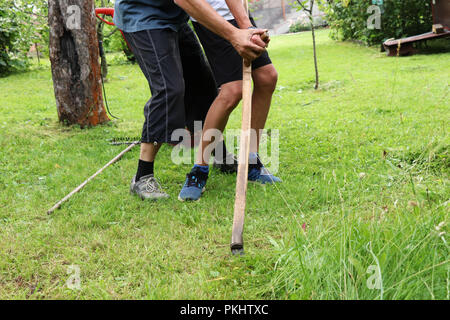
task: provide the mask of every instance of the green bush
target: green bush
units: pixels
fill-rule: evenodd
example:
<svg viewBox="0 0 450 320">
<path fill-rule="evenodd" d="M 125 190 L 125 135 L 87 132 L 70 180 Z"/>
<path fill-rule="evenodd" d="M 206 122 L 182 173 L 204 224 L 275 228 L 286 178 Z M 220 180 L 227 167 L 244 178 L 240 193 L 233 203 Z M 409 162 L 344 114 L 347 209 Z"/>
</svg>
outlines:
<svg viewBox="0 0 450 320">
<path fill-rule="evenodd" d="M 297 22 L 297 23 L 292 24 L 289 29 L 289 32 L 292 33 L 300 32 L 305 31 L 310 31 L 311 29 L 311 25 L 308 23 Z"/>
<path fill-rule="evenodd" d="M 42 0 L 30 0 L 22 2 L 16 2 L 12 0 L 2 0 L 0 3 L 0 76 L 3 76 L 13 71 L 22 70 L 27 68 L 29 64 L 29 60 L 27 54 L 33 44 L 39 43 L 43 49 L 48 43 L 47 6 Z"/>
<path fill-rule="evenodd" d="M 301 20 L 292 24 L 289 29 L 289 33 L 301 32 L 306 31 L 311 31 L 311 25 L 309 21 L 310 20 Z M 315 28 L 327 27 L 327 23 L 322 17 L 318 16 L 320 17 L 314 17 L 313 21 Z"/>
<path fill-rule="evenodd" d="M 0 75 L 3 75 L 12 70 L 24 68 L 27 63 L 26 55 L 23 49 L 20 45 L 20 26 L 17 22 L 6 9 L 0 8 Z"/>
<path fill-rule="evenodd" d="M 386 0 L 382 1 L 378 0 L 328 0 L 322 2 L 322 9 L 326 14 L 327 20 L 332 30 L 331 35 L 333 39 L 346 40 L 359 40 L 369 45 L 380 43 L 384 40 L 390 38 L 400 38 L 420 34 L 431 30 L 432 23 L 431 6 L 431 0 Z M 381 29 L 371 29 L 367 28 L 367 22 L 369 17 L 372 13 L 367 12 L 370 5 L 382 3 L 381 8 Z"/>
</svg>

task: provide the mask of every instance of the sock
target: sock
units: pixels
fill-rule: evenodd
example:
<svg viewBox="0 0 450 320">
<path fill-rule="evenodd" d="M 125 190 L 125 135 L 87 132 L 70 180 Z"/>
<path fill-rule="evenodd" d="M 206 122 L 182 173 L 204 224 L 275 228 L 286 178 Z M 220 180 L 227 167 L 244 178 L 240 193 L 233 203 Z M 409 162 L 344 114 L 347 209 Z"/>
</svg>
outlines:
<svg viewBox="0 0 450 320">
<path fill-rule="evenodd" d="M 194 165 L 193 169 L 197 168 L 202 172 L 208 174 L 209 172 L 209 166 L 207 165 L 203 165 L 205 166 L 201 165 L 195 164 Z"/>
<path fill-rule="evenodd" d="M 155 173 L 154 172 L 154 162 L 149 162 L 141 160 L 139 160 L 137 172 L 135 181 L 138 182 L 141 177 Z"/>
</svg>

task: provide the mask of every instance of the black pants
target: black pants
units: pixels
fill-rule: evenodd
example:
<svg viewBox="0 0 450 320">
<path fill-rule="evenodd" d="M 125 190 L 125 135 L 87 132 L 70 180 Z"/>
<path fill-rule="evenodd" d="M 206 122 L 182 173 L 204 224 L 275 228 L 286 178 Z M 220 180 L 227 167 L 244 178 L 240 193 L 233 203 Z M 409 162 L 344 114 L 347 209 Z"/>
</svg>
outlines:
<svg viewBox="0 0 450 320">
<path fill-rule="evenodd" d="M 212 69 L 216 82 L 219 87 L 224 84 L 230 82 L 241 80 L 243 74 L 242 69 L 243 67 L 242 58 L 235 49 L 230 42 L 219 36 L 197 22 L 193 22 L 194 29 L 205 51 L 207 57 Z M 254 70 L 272 63 L 266 50 L 264 53 L 252 62 L 252 70 Z M 236 20 L 228 20 L 233 26 L 238 27 Z M 251 21 L 255 27 L 256 25 L 254 21 L 251 17 Z"/>
<path fill-rule="evenodd" d="M 140 66 L 149 83 L 152 96 L 145 106 L 144 110 L 145 120 L 142 133 L 142 142 L 147 143 L 160 142 L 176 143 L 180 142 L 178 137 L 172 138 L 173 130 L 186 128 L 194 134 L 194 121 L 201 121 L 203 125 L 208 110 L 217 95 L 217 87 L 210 68 L 204 56 L 201 48 L 192 30 L 186 22 L 178 32 L 168 29 L 147 30 L 131 33 L 123 33 Z"/>
</svg>

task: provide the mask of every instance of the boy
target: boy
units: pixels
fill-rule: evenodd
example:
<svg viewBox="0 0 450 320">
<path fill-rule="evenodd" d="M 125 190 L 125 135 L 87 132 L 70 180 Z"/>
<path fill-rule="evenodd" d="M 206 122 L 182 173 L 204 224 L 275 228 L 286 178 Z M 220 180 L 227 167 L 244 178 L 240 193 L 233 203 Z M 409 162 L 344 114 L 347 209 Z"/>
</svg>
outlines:
<svg viewBox="0 0 450 320">
<path fill-rule="evenodd" d="M 192 18 L 195 31 L 204 49 L 220 91 L 218 95 L 208 112 L 203 130 L 203 138 L 209 129 L 217 129 L 223 132 L 231 113 L 241 100 L 242 96 L 242 58 L 229 41 L 209 30 Z M 268 172 L 261 163 L 257 154 L 259 146 L 260 134 L 265 125 L 269 110 L 273 93 L 276 87 L 277 79 L 277 73 L 266 51 L 252 62 L 252 76 L 254 84 L 254 89 L 252 99 L 252 120 L 251 127 L 256 134 L 256 143 L 252 143 L 250 148 L 248 181 L 258 182 L 262 184 L 282 181 Z M 212 143 L 211 139 L 202 139 L 196 163 L 187 177 L 184 185 L 179 195 L 179 201 L 199 200 L 203 192 L 208 178 L 210 156 L 205 150 Z M 247 14 L 241 0 L 206 0 L 230 25 L 244 29 L 252 29 L 256 28 L 254 21 Z"/>
</svg>

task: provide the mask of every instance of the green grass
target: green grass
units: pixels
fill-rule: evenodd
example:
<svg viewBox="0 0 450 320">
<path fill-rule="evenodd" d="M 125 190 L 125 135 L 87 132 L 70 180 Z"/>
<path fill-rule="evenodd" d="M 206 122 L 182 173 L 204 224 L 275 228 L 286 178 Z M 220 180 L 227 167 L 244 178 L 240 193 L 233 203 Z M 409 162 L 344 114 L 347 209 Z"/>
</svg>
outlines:
<svg viewBox="0 0 450 320">
<path fill-rule="evenodd" d="M 170 162 L 171 147 L 163 146 L 156 164 L 157 175 L 171 197 L 168 201 L 156 203 L 142 202 L 128 194 L 129 182 L 136 168 L 138 153 L 137 147 L 102 174 L 50 217 L 45 211 L 124 148 L 108 145 L 107 138 L 139 136 L 143 119 L 142 108 L 149 96 L 148 85 L 137 66 L 113 64 L 106 86 L 111 110 L 122 119 L 91 129 L 63 126 L 58 124 L 49 63 L 36 70 L 0 79 L 0 298 L 63 299 L 121 299 L 125 298 L 152 299 L 225 299 L 246 298 L 308 299 L 449 299 L 449 249 L 448 245 L 449 185 L 450 53 L 419 55 L 406 58 L 388 58 L 374 49 L 330 40 L 326 30 L 317 32 L 321 89 L 315 92 L 310 33 L 274 37 L 269 52 L 280 75 L 266 128 L 280 130 L 280 176 L 285 181 L 277 187 L 249 185 L 245 231 L 246 255 L 240 258 L 230 256 L 229 248 L 234 200 L 235 177 L 212 171 L 204 197 L 198 203 L 181 203 L 176 198 L 190 165 L 175 165 Z M 69 265 L 79 265 L 81 272 L 81 290 L 69 290 L 66 285 Z M 379 267 L 382 279 L 380 289 L 369 289 L 373 273 Z M 240 128 L 240 113 L 232 114 L 228 128 Z"/>
</svg>

